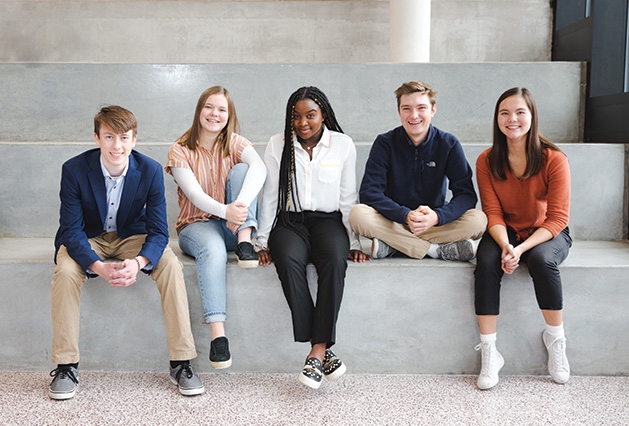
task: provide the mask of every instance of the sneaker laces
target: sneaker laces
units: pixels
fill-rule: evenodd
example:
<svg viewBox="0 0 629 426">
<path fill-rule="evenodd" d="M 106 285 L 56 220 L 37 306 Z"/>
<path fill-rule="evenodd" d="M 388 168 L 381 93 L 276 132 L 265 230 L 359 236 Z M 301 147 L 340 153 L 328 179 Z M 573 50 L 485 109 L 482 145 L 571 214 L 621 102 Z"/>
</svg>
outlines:
<svg viewBox="0 0 629 426">
<path fill-rule="evenodd" d="M 53 381 L 57 379 L 58 376 L 60 380 L 62 379 L 67 378 L 68 378 L 76 384 L 78 384 L 78 380 L 72 370 L 71 367 L 65 366 L 60 366 L 50 372 L 50 376 L 53 377 Z"/>
<path fill-rule="evenodd" d="M 565 348 L 566 338 L 556 337 L 548 346 L 549 350 L 553 352 L 553 356 L 551 357 L 554 367 L 556 371 L 568 371 L 564 362 L 565 356 Z"/>
<path fill-rule="evenodd" d="M 182 374 L 186 376 L 185 377 L 189 379 L 193 377 L 194 375 L 193 369 L 191 364 L 189 362 L 186 366 L 182 366 L 182 368 L 177 372 L 176 377 L 176 378 L 178 382 Z"/>
<path fill-rule="evenodd" d="M 477 351 L 481 350 L 481 369 L 480 376 L 490 376 L 490 372 L 494 371 L 495 368 L 494 365 L 497 359 L 496 353 L 497 351 L 491 349 L 492 344 L 488 343 L 480 343 L 473 348 Z"/>
</svg>

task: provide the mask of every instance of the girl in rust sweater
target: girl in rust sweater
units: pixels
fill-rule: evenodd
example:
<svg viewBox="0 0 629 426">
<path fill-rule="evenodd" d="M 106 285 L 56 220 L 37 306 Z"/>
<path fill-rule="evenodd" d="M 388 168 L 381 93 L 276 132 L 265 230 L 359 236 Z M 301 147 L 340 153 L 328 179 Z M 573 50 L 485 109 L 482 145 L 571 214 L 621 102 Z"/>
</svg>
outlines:
<svg viewBox="0 0 629 426">
<path fill-rule="evenodd" d="M 549 354 L 548 370 L 556 383 L 567 383 L 571 374 L 565 351 L 565 339 L 562 316 L 563 301 L 561 279 L 558 267 L 566 258 L 572 243 L 568 228 L 570 200 L 570 172 L 567 158 L 558 147 L 539 134 L 537 109 L 532 94 L 525 88 L 512 88 L 503 93 L 498 100 L 495 108 L 493 145 L 479 156 L 476 163 L 477 177 L 482 207 L 488 219 L 488 230 L 479 244 L 475 274 L 475 305 L 482 342 L 475 349 L 481 351 L 482 365 L 477 384 L 480 389 L 489 389 L 498 383 L 498 373 L 505 361 L 496 348 L 496 334 L 500 297 L 500 282 L 504 273 L 512 274 L 522 261 L 526 263 L 534 284 L 537 301 L 546 323 L 542 337 Z"/>
</svg>

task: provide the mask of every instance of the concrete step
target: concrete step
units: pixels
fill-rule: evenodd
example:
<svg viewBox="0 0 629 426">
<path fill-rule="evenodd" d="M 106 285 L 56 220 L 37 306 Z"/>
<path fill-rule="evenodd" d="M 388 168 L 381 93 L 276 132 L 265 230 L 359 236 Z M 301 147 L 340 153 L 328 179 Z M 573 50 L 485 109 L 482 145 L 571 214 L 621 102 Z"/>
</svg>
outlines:
<svg viewBox="0 0 629 426">
<path fill-rule="evenodd" d="M 353 373 L 478 374 L 479 354 L 472 349 L 479 341 L 473 306 L 473 264 L 426 259 L 391 258 L 349 265 L 344 298 L 338 325 L 336 350 Z M 564 288 L 566 333 L 568 338 L 568 355 L 574 375 L 603 375 L 626 374 L 629 370 L 629 323 L 625 307 L 629 305 L 629 292 L 626 287 L 629 273 L 629 241 L 576 241 L 568 258 L 561 267 Z M 83 369 L 153 371 L 166 369 L 167 352 L 158 292 L 150 278 L 144 277 L 128 289 L 114 289 L 101 279 L 88 280 L 82 296 L 81 363 Z M 0 349 L 0 369 L 45 369 L 49 367 L 51 335 L 49 289 L 52 272 L 53 241 L 49 238 L 1 238 L 0 243 L 0 325 L 0 338 L 4 343 Z M 308 350 L 308 345 L 293 343 L 290 315 L 274 267 L 239 269 L 231 258 L 228 268 L 228 319 L 226 325 L 234 361 L 231 372 L 297 372 Z M 524 266 L 503 281 L 498 347 L 506 360 L 503 374 L 547 374 L 545 351 L 542 344 L 543 319 L 536 305 L 531 279 Z M 199 371 L 208 372 L 209 328 L 202 323 L 202 312 L 193 259 L 180 253 L 175 239 L 170 241 L 184 265 L 193 329 L 199 355 L 194 365 Z M 316 276 L 312 267 L 309 272 L 312 284 Z"/>
</svg>

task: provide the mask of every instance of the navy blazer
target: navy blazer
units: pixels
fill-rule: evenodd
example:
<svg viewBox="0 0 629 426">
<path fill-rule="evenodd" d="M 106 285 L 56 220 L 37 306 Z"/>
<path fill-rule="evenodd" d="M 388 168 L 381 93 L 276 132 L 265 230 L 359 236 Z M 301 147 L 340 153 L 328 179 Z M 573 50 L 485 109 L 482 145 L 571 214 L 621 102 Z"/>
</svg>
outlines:
<svg viewBox="0 0 629 426">
<path fill-rule="evenodd" d="M 92 249 L 88 240 L 103 233 L 107 210 L 107 200 L 105 179 L 102 172 L 100 160 L 100 148 L 94 148 L 70 159 L 63 164 L 60 191 L 60 225 L 55 238 L 55 259 L 60 246 L 64 245 L 72 258 L 86 271 L 92 263 L 101 259 Z M 157 265 L 168 242 L 168 225 L 162 166 L 154 160 L 132 149 L 129 159 L 129 165 L 125 180 L 117 217 L 117 233 L 120 238 L 126 238 L 133 235 L 146 234 L 146 239 L 138 255 L 146 257 L 153 266 Z"/>
</svg>

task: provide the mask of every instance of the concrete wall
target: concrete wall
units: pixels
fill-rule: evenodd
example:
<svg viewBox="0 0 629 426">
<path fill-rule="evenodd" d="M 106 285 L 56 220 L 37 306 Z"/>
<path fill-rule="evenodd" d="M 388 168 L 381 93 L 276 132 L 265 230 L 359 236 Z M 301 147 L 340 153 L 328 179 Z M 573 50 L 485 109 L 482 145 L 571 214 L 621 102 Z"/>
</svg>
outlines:
<svg viewBox="0 0 629 426">
<path fill-rule="evenodd" d="M 415 64 L 259 65 L 214 64 L 194 65 L 102 64 L 0 64 L 0 152 L 4 173 L 0 174 L 0 199 L 4 201 L 0 219 L 0 237 L 48 237 L 56 230 L 59 174 L 62 162 L 88 147 L 93 146 L 93 117 L 101 105 L 119 104 L 132 110 L 138 119 L 138 149 L 164 163 L 167 147 L 190 126 L 198 95 L 211 84 L 222 84 L 229 88 L 235 100 L 243 134 L 262 151 L 270 136 L 283 130 L 286 99 L 300 85 L 317 85 L 327 93 L 344 130 L 360 147 L 356 173 L 361 176 L 369 146 L 377 135 L 399 125 L 393 91 L 404 81 L 420 78 L 430 82 L 439 91 L 434 124 L 454 134 L 466 145 L 473 142 L 487 144 L 491 138 L 491 122 L 495 101 L 501 92 L 514 85 L 523 85 L 530 88 L 537 97 L 541 118 L 541 130 L 556 143 L 571 143 L 580 141 L 583 65 L 578 63 L 543 62 L 539 63 Z M 25 201 L 33 210 L 33 220 L 23 221 Z M 169 214 L 176 218 L 176 204 L 171 202 Z"/>
<path fill-rule="evenodd" d="M 389 0 L 327 1 L 211 1 L 97 1 L 93 0 L 71 1 L 0 0 L 0 62 L 175 63 L 352 63 L 385 62 L 389 61 Z M 547 61 L 551 58 L 552 12 L 548 0 L 432 0 L 431 27 L 431 62 L 526 61 Z"/>
<path fill-rule="evenodd" d="M 119 64 L 0 64 L 0 142 L 49 142 L 92 142 L 93 116 L 102 105 L 119 104 L 133 111 L 139 122 L 138 141 L 171 143 L 190 127 L 198 96 L 208 87 L 217 84 L 227 87 L 234 99 L 243 135 L 255 143 L 266 143 L 270 136 L 283 130 L 286 102 L 291 93 L 302 85 L 316 85 L 326 93 L 345 132 L 357 142 L 372 142 L 377 135 L 400 124 L 393 92 L 402 82 L 417 79 L 430 83 L 437 91 L 437 112 L 433 120 L 435 125 L 454 134 L 464 143 L 491 141 L 493 108 L 496 100 L 503 91 L 514 86 L 526 86 L 535 94 L 540 114 L 540 130 L 556 143 L 581 142 L 584 68 L 582 63 L 545 62 L 539 63 L 378 64 L 247 65 L 227 64 L 183 65 Z"/>
</svg>

